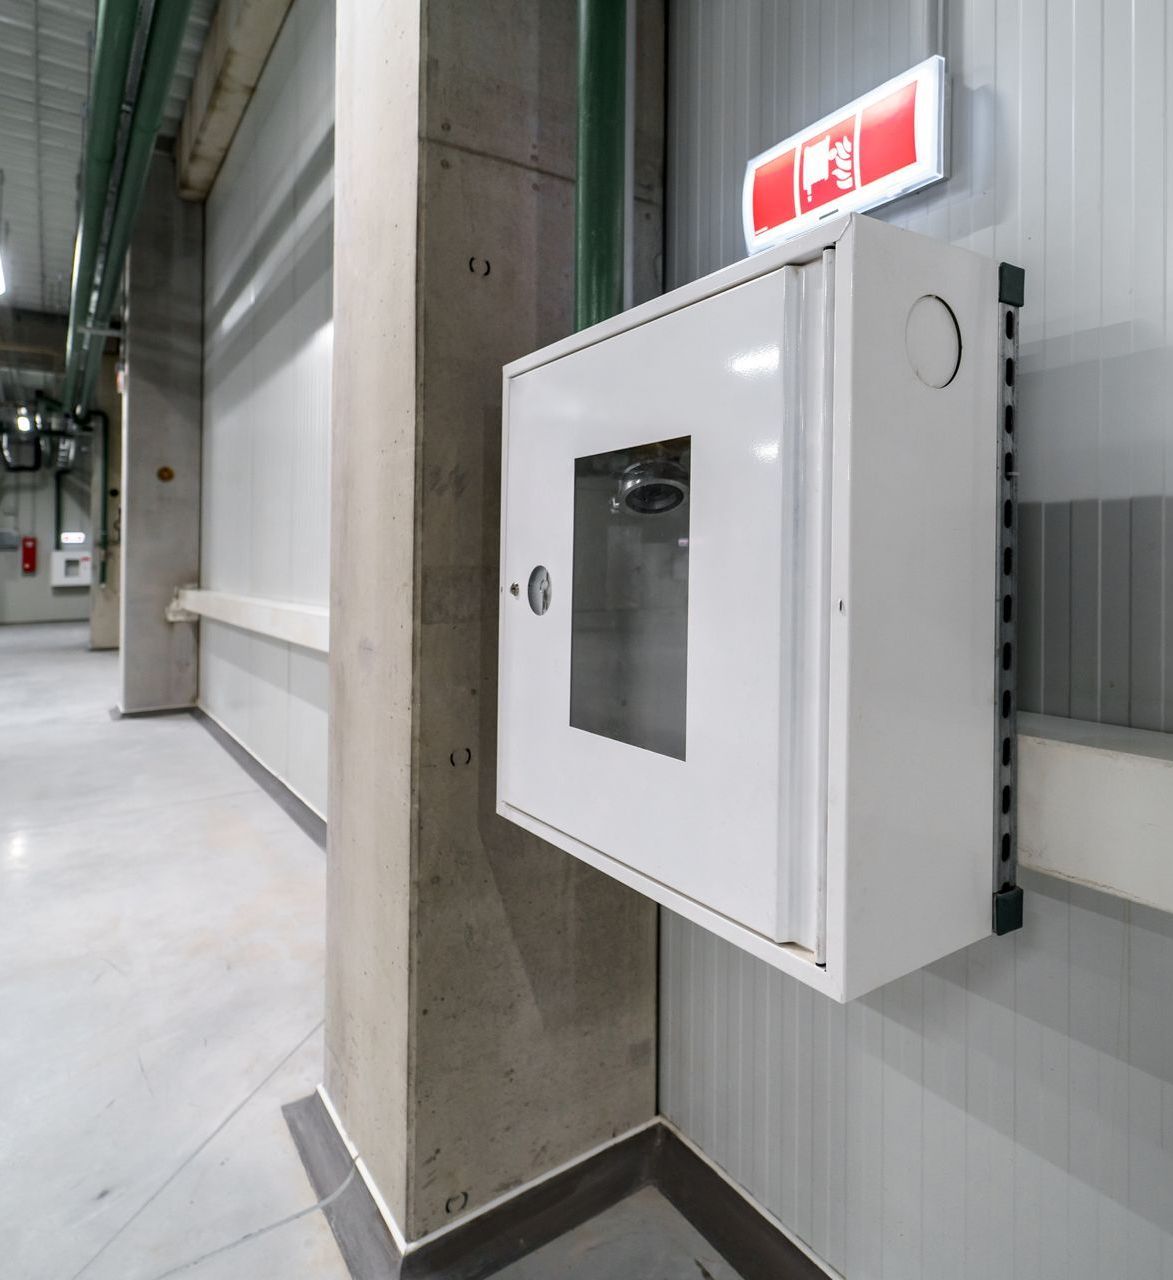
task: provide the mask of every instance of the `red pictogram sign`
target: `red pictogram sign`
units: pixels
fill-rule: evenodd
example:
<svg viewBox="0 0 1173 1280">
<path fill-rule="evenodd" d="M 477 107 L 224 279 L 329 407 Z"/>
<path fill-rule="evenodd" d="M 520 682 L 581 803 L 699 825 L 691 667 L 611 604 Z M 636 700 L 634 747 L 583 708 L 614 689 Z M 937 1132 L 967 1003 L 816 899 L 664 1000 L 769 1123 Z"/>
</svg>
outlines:
<svg viewBox="0 0 1173 1280">
<path fill-rule="evenodd" d="M 944 177 L 944 108 L 945 60 L 936 55 L 748 162 L 743 189 L 743 215 L 747 247 L 751 253 L 785 240 L 832 214 L 872 208 Z"/>
</svg>

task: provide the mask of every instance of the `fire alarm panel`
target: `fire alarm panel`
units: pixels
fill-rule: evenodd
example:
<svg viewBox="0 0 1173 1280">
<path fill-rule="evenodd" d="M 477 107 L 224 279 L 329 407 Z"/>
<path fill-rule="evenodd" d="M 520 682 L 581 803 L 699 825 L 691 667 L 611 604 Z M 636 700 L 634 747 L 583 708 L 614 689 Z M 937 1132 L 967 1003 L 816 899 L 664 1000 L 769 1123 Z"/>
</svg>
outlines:
<svg viewBox="0 0 1173 1280">
<path fill-rule="evenodd" d="M 55 588 L 88 588 L 92 581 L 92 557 L 88 550 L 63 549 L 53 551 L 51 555 L 51 569 L 50 578 L 51 586 Z"/>
</svg>

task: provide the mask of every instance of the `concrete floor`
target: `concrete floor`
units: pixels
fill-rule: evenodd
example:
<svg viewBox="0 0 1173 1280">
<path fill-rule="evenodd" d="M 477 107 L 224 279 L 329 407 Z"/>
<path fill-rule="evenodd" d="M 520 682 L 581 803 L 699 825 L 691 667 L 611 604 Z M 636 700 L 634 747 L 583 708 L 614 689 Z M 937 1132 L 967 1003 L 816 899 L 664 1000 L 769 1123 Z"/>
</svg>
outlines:
<svg viewBox="0 0 1173 1280">
<path fill-rule="evenodd" d="M 741 1276 L 655 1188 L 645 1187 L 592 1219 L 495 1274 L 493 1280 L 619 1280 L 741 1280 Z"/>
<path fill-rule="evenodd" d="M 321 1075 L 325 855 L 197 722 L 185 715 L 114 721 L 117 654 L 88 652 L 85 625 L 0 626 L 0 1082 L 0 1275 L 29 1280 L 285 1280 L 347 1280 L 348 1274 L 292 1144 L 280 1107 L 313 1091 Z M 738 1280 L 737 1275 L 655 1189 L 646 1189 L 499 1273 L 500 1280 Z"/>
<path fill-rule="evenodd" d="M 61 624 L 0 628 L 0 1191 L 0 1274 L 24 1280 L 153 1280 L 181 1272 L 186 1280 L 345 1279 L 347 1274 L 287 1132 L 279 1106 L 311 1092 L 321 1075 L 325 862 L 323 853 L 196 722 L 185 715 L 113 722 L 118 656 L 86 651 L 87 627 Z"/>
</svg>

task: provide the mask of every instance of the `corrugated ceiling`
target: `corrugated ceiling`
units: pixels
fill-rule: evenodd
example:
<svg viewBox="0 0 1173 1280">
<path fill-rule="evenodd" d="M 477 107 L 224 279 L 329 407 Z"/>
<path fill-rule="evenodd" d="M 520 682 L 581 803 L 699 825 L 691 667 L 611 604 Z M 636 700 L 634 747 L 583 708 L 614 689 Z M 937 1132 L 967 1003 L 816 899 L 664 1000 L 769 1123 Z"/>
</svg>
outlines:
<svg viewBox="0 0 1173 1280">
<path fill-rule="evenodd" d="M 95 0 L 0 0 L 0 168 L 4 175 L 0 230 L 8 292 L 0 304 L 53 312 L 67 312 L 77 212 L 78 178 L 96 6 Z M 176 134 L 198 57 L 217 0 L 195 0 L 161 133 L 167 138 Z"/>
</svg>

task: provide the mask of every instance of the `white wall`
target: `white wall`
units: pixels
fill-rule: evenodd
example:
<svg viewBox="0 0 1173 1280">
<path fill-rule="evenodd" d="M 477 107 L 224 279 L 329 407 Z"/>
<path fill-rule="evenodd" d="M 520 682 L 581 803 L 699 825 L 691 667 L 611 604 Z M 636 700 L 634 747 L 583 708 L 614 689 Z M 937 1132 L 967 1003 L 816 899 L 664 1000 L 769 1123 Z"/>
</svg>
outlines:
<svg viewBox="0 0 1173 1280">
<path fill-rule="evenodd" d="M 205 389 L 201 584 L 204 588 L 275 600 L 327 605 L 329 548 L 329 443 L 332 310 L 334 7 L 332 0 L 295 0 L 208 201 L 205 252 Z M 200 623 L 200 705 L 321 814 L 326 804 L 327 673 L 326 656 L 214 622 Z"/>
<path fill-rule="evenodd" d="M 1024 412 L 1029 416 L 1021 460 L 1024 500 L 1115 499 L 1165 490 L 1173 432 L 1160 407 L 1173 387 L 1173 331 L 1169 318 L 1173 265 L 1166 199 L 1173 176 L 1173 148 L 1167 80 L 1173 86 L 1173 18 L 1162 0 L 773 0 L 721 5 L 677 0 L 670 4 L 670 114 L 668 148 L 668 286 L 676 286 L 744 256 L 739 206 L 745 159 L 934 51 L 947 55 L 953 94 L 952 175 L 947 182 L 877 212 L 876 216 L 1026 267 L 1028 293 L 1021 334 Z"/>
<path fill-rule="evenodd" d="M 38 538 L 36 575 L 22 574 L 20 549 L 0 551 L 0 624 L 87 619 L 90 613 L 90 590 L 50 587 L 51 554 L 54 547 L 55 472 L 47 467 L 37 472 L 8 472 L 0 462 L 0 529 Z M 92 445 L 84 441 L 74 470 L 62 477 L 62 530 L 83 531 L 87 538 L 86 549 L 93 551 L 88 510 Z"/>
<path fill-rule="evenodd" d="M 1045 664 L 1073 664 L 1078 652 L 1062 615 L 1084 609 L 1091 685 L 1082 714 L 1102 714 L 1142 676 L 1168 698 L 1167 584 L 1173 384 L 1169 194 L 1173 189 L 1173 15 L 1162 0 L 743 0 L 739 3 L 671 2 L 667 209 L 669 285 L 679 284 L 742 256 L 739 186 L 746 158 L 934 51 L 946 52 L 954 82 L 952 178 L 881 216 L 1027 267 L 1020 409 L 1022 496 L 1040 505 L 1036 571 L 1021 584 L 1037 623 L 1034 681 L 1046 687 Z M 980 944 L 843 1009 L 665 912 L 662 959 L 661 1104 L 665 1114 L 820 1255 L 852 1279 L 1173 1277 L 1173 918 L 1040 878 L 1028 879 L 1024 931 Z M 1091 528 L 1086 582 L 1050 544 L 1071 537 L 1073 499 Z M 1123 590 L 1107 553 L 1108 518 L 1124 520 Z M 1109 635 L 1124 627 L 1123 664 L 1108 677 Z"/>
</svg>

